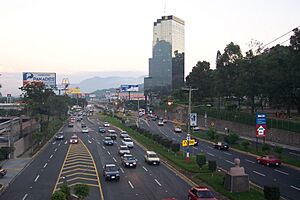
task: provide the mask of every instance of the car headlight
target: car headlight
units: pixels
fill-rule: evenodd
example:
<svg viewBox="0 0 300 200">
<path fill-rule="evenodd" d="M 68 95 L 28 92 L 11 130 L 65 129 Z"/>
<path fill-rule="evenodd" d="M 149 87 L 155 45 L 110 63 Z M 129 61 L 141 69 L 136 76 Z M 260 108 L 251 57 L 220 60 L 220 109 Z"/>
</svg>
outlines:
<svg viewBox="0 0 300 200">
<path fill-rule="evenodd" d="M 119 174 L 116 174 L 116 176 L 119 176 Z"/>
<path fill-rule="evenodd" d="M 124 163 L 127 165 L 129 165 L 129 163 Z"/>
<path fill-rule="evenodd" d="M 136 162 L 133 162 L 133 165 L 136 165 Z"/>
</svg>

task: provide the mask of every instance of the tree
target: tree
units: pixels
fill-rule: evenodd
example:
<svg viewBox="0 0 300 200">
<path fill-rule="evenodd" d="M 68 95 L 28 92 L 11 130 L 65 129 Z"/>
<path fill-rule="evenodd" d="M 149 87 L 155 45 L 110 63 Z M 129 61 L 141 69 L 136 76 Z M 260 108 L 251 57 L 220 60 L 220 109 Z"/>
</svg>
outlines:
<svg viewBox="0 0 300 200">
<path fill-rule="evenodd" d="M 66 195 L 61 191 L 57 191 L 52 195 L 51 200 L 67 200 Z"/>
<path fill-rule="evenodd" d="M 64 193 L 66 197 L 67 200 L 69 200 L 71 196 L 71 189 L 69 188 L 67 184 L 63 184 L 60 188 L 60 191 Z"/>
<path fill-rule="evenodd" d="M 82 184 L 76 184 L 74 187 L 75 196 L 76 194 L 80 199 L 84 199 L 85 198 L 89 195 L 90 189 L 88 185 Z"/>
<path fill-rule="evenodd" d="M 198 155 L 197 153 L 196 160 L 196 161 L 199 167 L 202 168 L 202 166 L 206 164 L 206 157 L 204 153 L 199 153 Z"/>
</svg>

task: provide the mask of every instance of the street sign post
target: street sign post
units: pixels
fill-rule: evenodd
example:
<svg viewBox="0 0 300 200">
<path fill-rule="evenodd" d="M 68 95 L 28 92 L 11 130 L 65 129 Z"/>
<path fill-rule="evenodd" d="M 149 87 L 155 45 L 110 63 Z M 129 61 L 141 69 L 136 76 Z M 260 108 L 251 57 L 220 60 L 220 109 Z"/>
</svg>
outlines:
<svg viewBox="0 0 300 200">
<path fill-rule="evenodd" d="M 258 151 L 258 138 L 263 138 L 265 143 L 265 141 L 267 128 L 267 123 L 266 114 L 264 113 L 256 113 L 256 151 Z"/>
<path fill-rule="evenodd" d="M 182 140 L 182 147 L 187 147 L 188 145 L 188 140 L 186 139 L 187 140 Z M 194 140 L 196 139 L 190 139 L 189 142 L 189 146 L 194 146 L 196 141 Z"/>
<path fill-rule="evenodd" d="M 197 113 L 190 113 L 190 126 L 192 127 L 197 126 Z"/>
</svg>

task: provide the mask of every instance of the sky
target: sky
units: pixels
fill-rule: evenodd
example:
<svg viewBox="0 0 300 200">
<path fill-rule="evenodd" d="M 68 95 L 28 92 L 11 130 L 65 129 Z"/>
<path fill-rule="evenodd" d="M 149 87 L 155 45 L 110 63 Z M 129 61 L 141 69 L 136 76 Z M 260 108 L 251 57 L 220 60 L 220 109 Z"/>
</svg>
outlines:
<svg viewBox="0 0 300 200">
<path fill-rule="evenodd" d="M 152 55 L 152 38 L 153 22 L 165 15 L 175 15 L 185 21 L 185 76 L 189 73 L 198 61 L 206 60 L 211 63 L 211 68 L 215 68 L 215 59 L 217 50 L 223 51 L 226 45 L 232 42 L 239 44 L 243 52 L 248 50 L 251 39 L 257 40 L 265 44 L 300 25 L 300 0 L 294 0 L 149 0 L 33 0 L 0 0 L 0 67 L 1 79 L 5 79 L 5 73 L 11 72 L 16 73 L 21 73 L 25 71 L 52 72 L 59 74 L 78 74 L 90 72 L 126 72 L 131 71 L 143 75 L 148 75 L 148 60 Z M 290 34 L 276 42 L 281 42 L 288 39 Z"/>
</svg>

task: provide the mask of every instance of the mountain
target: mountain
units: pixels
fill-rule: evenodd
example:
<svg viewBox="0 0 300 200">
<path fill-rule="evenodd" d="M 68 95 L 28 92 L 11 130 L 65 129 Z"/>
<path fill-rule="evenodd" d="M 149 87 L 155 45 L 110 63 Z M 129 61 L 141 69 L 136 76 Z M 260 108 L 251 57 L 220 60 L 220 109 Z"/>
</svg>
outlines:
<svg viewBox="0 0 300 200">
<path fill-rule="evenodd" d="M 95 77 L 86 79 L 82 81 L 78 84 L 72 84 L 68 87 L 79 87 L 81 92 L 86 93 L 91 93 L 97 90 L 107 89 L 112 88 L 118 88 L 121 86 L 119 85 L 136 84 L 140 84 L 144 82 L 144 76 L 136 77 L 122 77 L 112 76 L 110 77 Z"/>
</svg>

